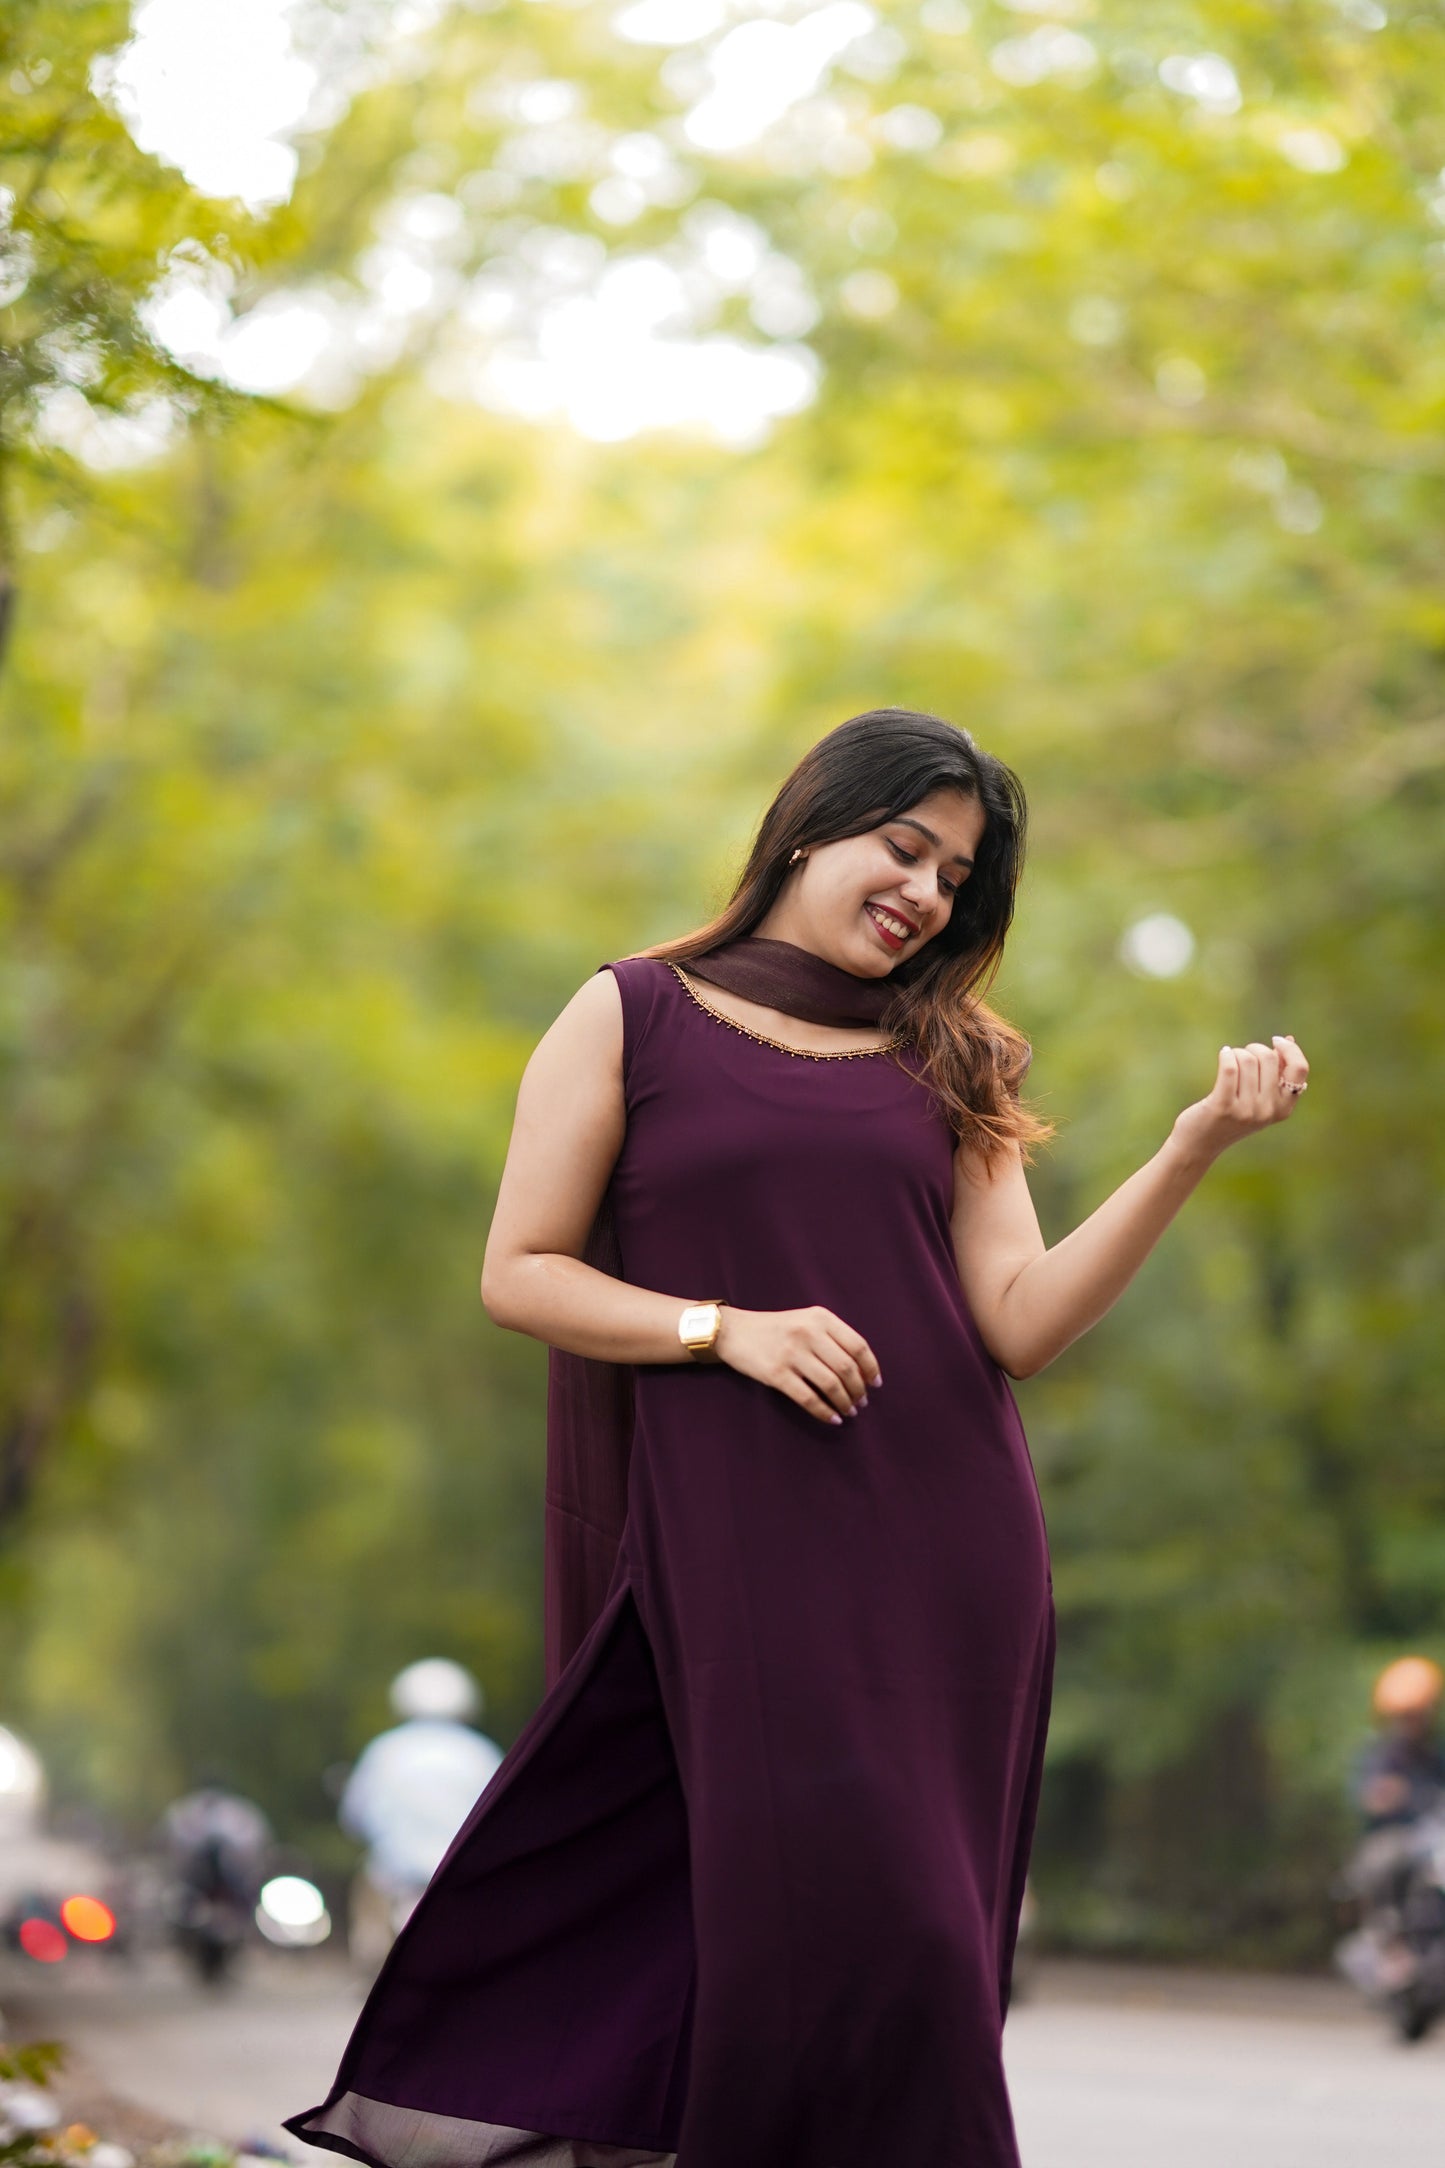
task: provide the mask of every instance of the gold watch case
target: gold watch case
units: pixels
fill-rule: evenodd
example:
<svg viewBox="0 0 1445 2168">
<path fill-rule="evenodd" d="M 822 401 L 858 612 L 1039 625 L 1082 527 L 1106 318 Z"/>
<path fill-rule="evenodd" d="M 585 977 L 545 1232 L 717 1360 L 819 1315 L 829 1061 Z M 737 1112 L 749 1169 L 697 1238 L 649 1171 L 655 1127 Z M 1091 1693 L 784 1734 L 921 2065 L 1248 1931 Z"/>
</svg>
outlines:
<svg viewBox="0 0 1445 2168">
<path fill-rule="evenodd" d="M 678 1323 L 678 1337 L 693 1359 L 701 1361 L 712 1358 L 721 1326 L 721 1313 L 724 1306 L 720 1301 L 712 1300 L 688 1306 L 682 1313 Z"/>
</svg>

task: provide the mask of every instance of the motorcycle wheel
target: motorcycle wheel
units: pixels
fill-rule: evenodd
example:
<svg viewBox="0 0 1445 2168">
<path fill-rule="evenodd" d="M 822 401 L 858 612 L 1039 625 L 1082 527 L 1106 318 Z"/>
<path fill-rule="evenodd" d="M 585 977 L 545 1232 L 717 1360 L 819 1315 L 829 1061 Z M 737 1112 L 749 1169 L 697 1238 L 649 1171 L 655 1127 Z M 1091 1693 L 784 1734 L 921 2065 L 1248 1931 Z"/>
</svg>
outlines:
<svg viewBox="0 0 1445 2168">
<path fill-rule="evenodd" d="M 231 1954 L 228 1945 L 218 1939 L 201 1938 L 194 1949 L 194 1959 L 199 1976 L 204 1986 L 213 1987 L 221 1984 L 229 1977 Z"/>
<path fill-rule="evenodd" d="M 1397 2034 L 1404 2043 L 1414 2045 L 1425 2039 L 1440 2012 L 1435 2005 L 1427 1999 L 1409 1990 L 1390 1999 L 1390 2015 Z"/>
</svg>

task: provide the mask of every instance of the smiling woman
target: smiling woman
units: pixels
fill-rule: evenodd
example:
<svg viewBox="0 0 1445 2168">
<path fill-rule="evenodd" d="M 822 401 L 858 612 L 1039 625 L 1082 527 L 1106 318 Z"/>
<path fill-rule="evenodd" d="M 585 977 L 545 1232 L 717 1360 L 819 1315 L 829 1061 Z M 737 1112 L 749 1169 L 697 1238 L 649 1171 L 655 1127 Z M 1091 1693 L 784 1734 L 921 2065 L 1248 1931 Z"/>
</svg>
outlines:
<svg viewBox="0 0 1445 2168">
<path fill-rule="evenodd" d="M 914 711 L 883 709 L 853 718 L 812 748 L 785 783 L 765 817 L 734 897 L 718 920 L 649 954 L 687 964 L 749 936 L 786 943 L 875 986 L 880 995 L 879 1021 L 914 1049 L 960 1138 L 989 1158 L 1008 1142 L 1026 1149 L 1052 1133 L 1017 1101 L 1031 1052 L 1024 1038 L 982 1001 L 981 992 L 997 972 L 1012 919 L 1025 848 L 1026 802 L 1016 775 L 952 725 Z"/>
<path fill-rule="evenodd" d="M 1052 1581 L 1039 1496 L 1009 1379 L 1040 1368 L 1110 1306 L 1219 1149 L 1295 1107 L 1306 1065 L 1294 1045 L 1226 1051 L 1211 1096 L 1179 1116 L 1168 1144 L 1065 1242 L 1046 1252 L 1024 1179 L 1023 1152 L 1048 1131 L 1018 1099 L 1028 1047 L 978 996 L 1001 955 L 1022 862 L 1025 802 L 1016 777 L 963 732 L 931 716 L 884 709 L 848 722 L 806 755 L 767 812 L 734 900 L 712 926 L 598 973 L 543 1039 L 525 1075 L 482 1281 L 491 1317 L 554 1348 L 548 1472 L 548 1695 L 456 1839 L 377 1980 L 326 2102 L 287 2124 L 297 2136 L 383 2168 L 513 2163 L 518 2168 L 802 2168 L 1018 2168 L 1001 2039 L 1042 1769 L 1054 1656 Z"/>
</svg>

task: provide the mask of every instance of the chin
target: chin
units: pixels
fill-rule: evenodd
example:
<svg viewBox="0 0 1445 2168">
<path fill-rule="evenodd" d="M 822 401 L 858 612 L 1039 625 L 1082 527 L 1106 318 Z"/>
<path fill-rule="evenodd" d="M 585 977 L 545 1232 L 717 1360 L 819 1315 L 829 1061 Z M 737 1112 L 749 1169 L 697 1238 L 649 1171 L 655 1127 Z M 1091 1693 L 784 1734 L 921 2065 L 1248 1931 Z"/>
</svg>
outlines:
<svg viewBox="0 0 1445 2168">
<path fill-rule="evenodd" d="M 902 958 L 892 958 L 867 935 L 848 945 L 846 952 L 838 957 L 842 967 L 854 975 L 880 978 L 888 976 L 894 967 Z"/>
</svg>

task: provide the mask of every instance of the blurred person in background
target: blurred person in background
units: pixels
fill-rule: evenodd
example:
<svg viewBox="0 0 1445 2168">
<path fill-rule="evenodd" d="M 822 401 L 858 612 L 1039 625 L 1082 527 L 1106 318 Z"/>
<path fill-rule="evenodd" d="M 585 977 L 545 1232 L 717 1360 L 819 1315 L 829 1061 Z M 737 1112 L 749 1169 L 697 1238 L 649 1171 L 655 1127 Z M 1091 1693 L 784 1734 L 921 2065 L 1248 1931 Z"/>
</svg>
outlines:
<svg viewBox="0 0 1445 2168">
<path fill-rule="evenodd" d="M 1411 1825 L 1445 1801 L 1445 1744 L 1440 1731 L 1440 1716 L 1445 1694 L 1445 1672 L 1431 1659 L 1412 1654 L 1388 1665 L 1376 1681 L 1371 1704 L 1379 1729 L 1358 1757 L 1352 1784 L 1352 1798 L 1368 1832 Z"/>
<path fill-rule="evenodd" d="M 1413 1654 L 1393 1662 L 1379 1675 L 1371 1697 L 1378 1730 L 1357 1759 L 1349 1791 L 1364 1832 L 1337 1885 L 1337 1894 L 1356 1908 L 1357 1926 L 1336 1946 L 1336 1964 L 1373 2004 L 1387 2013 L 1407 2042 L 1423 2039 L 1445 2009 L 1445 1751 L 1439 1732 L 1445 1674 L 1432 1659 Z"/>
<path fill-rule="evenodd" d="M 466 1668 L 445 1658 L 428 1658 L 407 1666 L 391 1684 L 389 1699 L 399 1722 L 369 1742 L 349 1775 L 338 1807 L 344 1830 L 368 1847 L 367 1857 L 353 1884 L 349 1939 L 351 1955 L 366 1970 L 376 1970 L 466 1818 L 503 1759 L 501 1747 L 473 1726 L 484 1704 L 481 1688 Z"/>
<path fill-rule="evenodd" d="M 217 1781 L 208 1781 L 173 1802 L 161 1818 L 160 1833 L 169 1875 L 164 1904 L 174 1940 L 207 1984 L 221 1981 L 250 1937 L 254 1913 L 275 1840 L 269 1819 L 255 1803 Z"/>
<path fill-rule="evenodd" d="M 218 1782 L 208 1781 L 172 1803 L 164 1812 L 159 1830 L 166 1850 L 178 1870 L 213 1885 L 249 1893 L 253 1903 L 274 1839 L 269 1819 L 255 1803 Z"/>
<path fill-rule="evenodd" d="M 1029 1044 L 981 998 L 1002 958 L 1023 861 L 1025 796 L 1013 771 L 940 717 L 889 708 L 851 718 L 807 752 L 768 808 L 731 904 L 707 927 L 599 969 L 546 1034 L 526 1070 L 482 1275 L 488 1315 L 554 1350 L 548 1436 L 548 1693 L 415 1910 L 362 2011 L 330 2096 L 285 2126 L 302 2140 L 390 2168 L 424 2158 L 705 2168 L 1019 2168 L 1001 2047 L 1046 1737 L 1054 1650 L 1052 1584 L 1039 1494 L 1009 1379 L 1033 1376 L 1111 1309 L 1216 1158 L 1294 1112 L 1309 1066 L 1292 1037 L 1220 1049 L 1214 1078 L 1147 1162 L 1053 1249 L 1044 1244 L 1025 1175 L 1026 1151 L 1052 1130 L 1020 1100 Z"/>
</svg>

